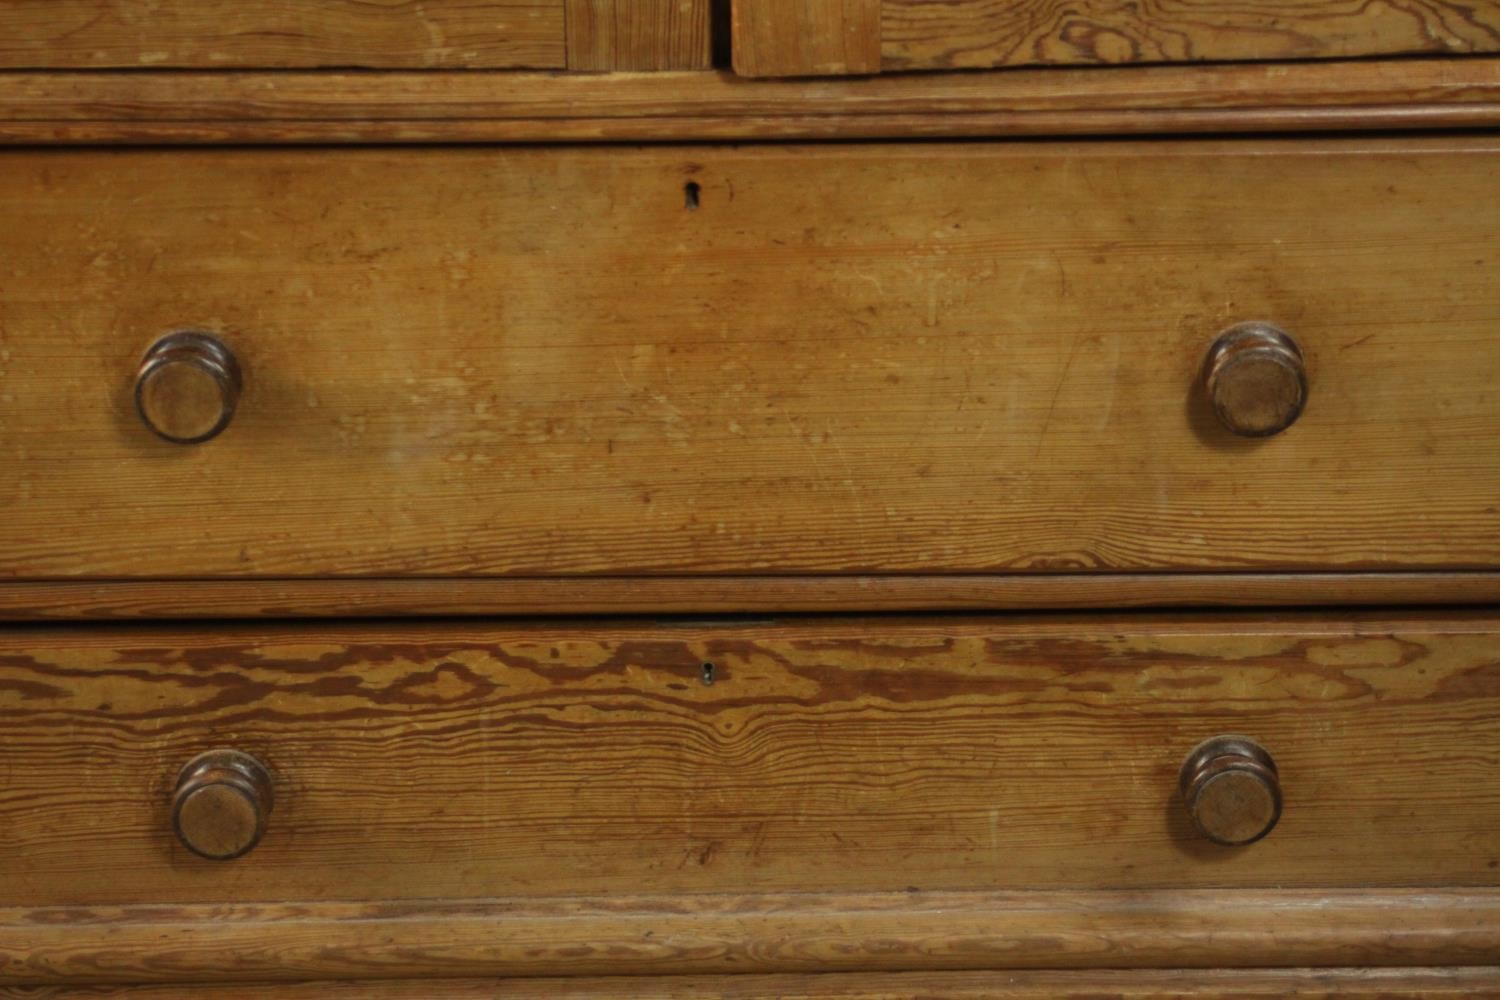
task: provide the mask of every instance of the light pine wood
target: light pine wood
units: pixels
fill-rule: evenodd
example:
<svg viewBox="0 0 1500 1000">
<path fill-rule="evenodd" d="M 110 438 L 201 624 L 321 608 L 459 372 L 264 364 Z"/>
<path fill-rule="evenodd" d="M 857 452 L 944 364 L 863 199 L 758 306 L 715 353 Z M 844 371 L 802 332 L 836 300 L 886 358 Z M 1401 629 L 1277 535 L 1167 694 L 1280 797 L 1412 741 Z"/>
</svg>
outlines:
<svg viewBox="0 0 1500 1000">
<path fill-rule="evenodd" d="M 572 70 L 605 71 L 653 71 L 706 69 L 712 66 L 710 0 L 566 0 L 568 35 L 568 68 Z"/>
<path fill-rule="evenodd" d="M 1199 891 L 1164 893 L 1088 892 L 709 895 L 460 902 L 456 901 L 11 909 L 0 910 L 0 982 L 189 982 L 376 978 L 798 973 L 979 971 L 1046 969 L 1099 969 L 1120 983 L 1136 968 L 1438 965 L 1485 966 L 1500 948 L 1500 893 L 1493 890 L 1377 892 Z M 1205 984 L 1226 973 L 1204 971 Z"/>
<path fill-rule="evenodd" d="M 1355 606 L 1461 604 L 1500 604 L 1500 573 L 1452 573 L 1276 574 L 1189 574 L 866 576 L 667 577 L 187 580 L 183 581 L 0 582 L 0 621 L 141 619 L 543 615 L 574 614 L 959 611 L 1149 607 Z"/>
<path fill-rule="evenodd" d="M 466 979 L 255 984 L 231 984 L 236 1000 L 505 1000 L 542 997 L 546 1000 L 1101 1000 L 1370 1000 L 1492 1000 L 1500 995 L 1500 968 L 1435 969 L 1233 970 L 1042 971 L 881 973 L 635 977 L 484 980 Z M 203 986 L 47 987 L 1 994 L 31 1000 L 201 1000 Z"/>
<path fill-rule="evenodd" d="M 880 72 L 882 58 L 880 28 L 882 0 L 732 0 L 733 61 L 736 72 L 746 76 L 790 76 L 863 74 Z"/>
<path fill-rule="evenodd" d="M 1495 615 L 1440 616 L 864 619 L 754 624 L 199 626 L 0 632 L 0 714 L 7 726 L 0 862 L 9 906 L 657 893 L 1343 886 L 1500 885 L 1500 787 L 1492 780 L 1500 737 Z M 168 813 L 179 768 L 197 754 L 224 747 L 254 755 L 275 777 L 275 810 L 255 851 L 232 862 L 201 861 L 176 842 Z M 1286 807 L 1266 839 L 1238 851 L 1209 844 L 1192 826 L 1178 789 L 1180 763 L 1204 739 L 1227 732 L 1251 737 L 1276 757 Z"/>
<path fill-rule="evenodd" d="M 563 0 L 425 0 L 421 3 L 381 0 L 7 0 L 0 4 L 0 67 L 19 69 L 96 69 L 116 67 L 179 68 L 401 67 L 412 68 L 563 68 L 566 64 Z"/>
<path fill-rule="evenodd" d="M 1258 142 L 810 148 L 496 149 L 10 153 L 0 160 L 0 255 L 10 268 L 4 310 L 0 572 L 13 578 L 78 577 L 586 575 L 1204 570 L 1488 570 L 1500 564 L 1500 257 L 1496 253 L 1500 140 L 1440 138 L 1426 141 Z M 129 386 L 140 352 L 165 330 L 189 326 L 218 333 L 242 361 L 246 383 L 231 429 L 202 446 L 161 443 L 130 413 Z M 1248 317 L 1285 326 L 1307 355 L 1311 401 L 1293 430 L 1248 444 L 1217 427 L 1198 384 L 1203 355 L 1219 330 Z"/>
<path fill-rule="evenodd" d="M 1454 0 L 1418 0 L 1398 6 L 1373 7 L 1353 0 L 1325 0 L 1294 6 L 1278 0 L 1231 0 L 1214 4 L 1140 5 L 1101 0 L 1023 0 L 1003 4 L 980 0 L 734 0 L 734 49 L 736 70 L 751 76 L 785 76 L 1013 66 L 1339 58 L 1396 54 L 1462 54 L 1500 50 L 1500 5 L 1491 0 L 1463 4 Z M 818 26 L 822 45 L 801 41 L 792 26 Z M 838 58 L 857 39 L 859 60 Z"/>
<path fill-rule="evenodd" d="M 1389 60 L 1261 65 L 1132 67 L 1107 71 L 1053 69 L 895 76 L 811 81 L 754 81 L 723 73 L 543 74 L 512 72 L 260 73 L 128 72 L 0 74 L 0 142 L 18 143 L 313 143 L 488 141 L 516 142 L 1049 135 L 1485 127 L 1500 124 L 1500 60 L 1477 57 L 1446 61 Z"/>
</svg>

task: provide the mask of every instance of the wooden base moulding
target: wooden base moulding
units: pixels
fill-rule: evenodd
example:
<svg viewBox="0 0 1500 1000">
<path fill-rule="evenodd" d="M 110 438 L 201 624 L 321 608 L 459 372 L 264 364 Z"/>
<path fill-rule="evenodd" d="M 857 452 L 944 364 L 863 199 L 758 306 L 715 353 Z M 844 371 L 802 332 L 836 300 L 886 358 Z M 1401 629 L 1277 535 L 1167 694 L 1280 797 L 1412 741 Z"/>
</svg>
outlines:
<svg viewBox="0 0 1500 1000">
<path fill-rule="evenodd" d="M 1317 966 L 1488 965 L 1500 954 L 1500 891 L 1449 891 L 1074 893 L 908 893 L 855 895 L 699 896 L 471 902 L 19 909 L 0 909 L 0 984 L 63 982 L 184 982 L 414 977 L 635 975 L 1029 969 L 1236 968 Z"/>
<path fill-rule="evenodd" d="M 222 984 L 214 994 L 247 1000 L 603 1000 L 1103 1000 L 1432 1000 L 1492 1000 L 1500 996 L 1500 968 L 1480 968 L 1223 970 L 1045 971 L 798 974 L 575 978 L 358 980 L 292 983 Z M 0 989 L 0 998 L 28 1000 L 202 1000 L 202 987 L 197 984 L 161 984 L 140 986 L 43 986 Z"/>
</svg>

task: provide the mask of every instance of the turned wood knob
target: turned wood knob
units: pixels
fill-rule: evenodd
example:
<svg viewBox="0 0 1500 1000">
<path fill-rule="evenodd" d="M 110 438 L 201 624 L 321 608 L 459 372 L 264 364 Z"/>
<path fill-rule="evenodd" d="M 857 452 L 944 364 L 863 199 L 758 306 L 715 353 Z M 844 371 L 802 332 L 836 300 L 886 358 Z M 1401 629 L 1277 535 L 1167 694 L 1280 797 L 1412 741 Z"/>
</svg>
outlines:
<svg viewBox="0 0 1500 1000">
<path fill-rule="evenodd" d="M 1218 419 L 1225 428 L 1237 435 L 1249 437 L 1270 436 L 1285 430 L 1297 419 L 1305 406 L 1308 389 L 1302 353 L 1293 339 L 1283 331 L 1267 323 L 1250 322 L 1237 325 L 1221 333 L 1210 347 L 1204 367 L 1204 386 Z"/>
<path fill-rule="evenodd" d="M 197 443 L 213 438 L 227 427 L 234 413 L 241 387 L 241 372 L 235 356 L 224 343 L 212 335 L 196 331 L 181 331 L 162 337 L 149 348 L 142 360 L 136 376 L 134 397 L 137 410 L 145 425 L 161 438 L 176 443 Z"/>
<path fill-rule="evenodd" d="M 1282 799 L 1276 765 L 1268 752 L 1248 737 L 1225 735 L 1215 737 L 1201 744 L 1187 756 L 1180 773 L 1180 789 L 1190 815 L 1199 831 L 1210 840 L 1221 845 L 1236 846 L 1253 843 L 1270 832 L 1281 816 Z"/>
<path fill-rule="evenodd" d="M 239 857 L 253 849 L 262 837 L 273 803 L 272 781 L 268 770 L 253 756 L 234 750 L 215 750 L 200 755 L 189 762 L 179 774 L 172 806 L 173 827 L 181 843 L 194 853 L 211 860 L 227 860 Z"/>
</svg>

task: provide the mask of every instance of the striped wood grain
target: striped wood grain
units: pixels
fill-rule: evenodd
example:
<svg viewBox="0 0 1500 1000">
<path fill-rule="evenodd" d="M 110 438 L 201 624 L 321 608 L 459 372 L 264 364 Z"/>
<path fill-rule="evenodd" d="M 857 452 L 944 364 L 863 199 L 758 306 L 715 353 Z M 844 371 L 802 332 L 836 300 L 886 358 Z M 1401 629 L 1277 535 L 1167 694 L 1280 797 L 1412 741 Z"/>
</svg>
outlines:
<svg viewBox="0 0 1500 1000">
<path fill-rule="evenodd" d="M 835 619 L 762 623 L 181 625 L 102 629 L 19 628 L 0 632 L 0 717 L 7 735 L 0 757 L 0 861 L 9 905 L 159 904 L 628 894 L 1500 885 L 1500 679 L 1496 617 L 1490 613 L 1294 615 Z M 246 858 L 221 864 L 194 858 L 171 837 L 166 807 L 178 768 L 198 753 L 223 745 L 256 755 L 275 772 L 276 802 L 264 841 Z M 1238 851 L 1206 844 L 1190 827 L 1175 790 L 1180 761 L 1202 739 L 1225 732 L 1253 736 L 1278 759 L 1286 804 L 1280 826 L 1264 841 Z"/>
<path fill-rule="evenodd" d="M 1500 4 L 1495 1 L 1422 0 L 1373 6 L 1356 0 L 1317 0 L 1296 5 L 1277 0 L 1220 0 L 1190 3 L 1120 3 L 1115 0 L 951 0 L 736 0 L 734 7 L 734 54 L 736 70 L 750 76 L 796 76 L 1044 65 L 1132 64 L 1341 58 L 1401 54 L 1460 55 L 1500 51 Z"/>
</svg>

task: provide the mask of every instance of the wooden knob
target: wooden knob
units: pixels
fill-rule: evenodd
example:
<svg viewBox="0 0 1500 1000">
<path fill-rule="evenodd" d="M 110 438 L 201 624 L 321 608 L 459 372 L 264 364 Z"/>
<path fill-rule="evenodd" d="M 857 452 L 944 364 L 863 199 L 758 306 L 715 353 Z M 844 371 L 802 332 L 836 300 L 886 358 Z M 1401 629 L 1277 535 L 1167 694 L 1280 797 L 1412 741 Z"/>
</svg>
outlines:
<svg viewBox="0 0 1500 1000">
<path fill-rule="evenodd" d="M 234 413 L 241 387 L 241 372 L 234 355 L 224 343 L 212 335 L 196 331 L 180 331 L 161 338 L 145 353 L 137 373 L 135 385 L 135 404 L 141 419 L 158 436 L 175 443 L 198 443 L 212 438 L 225 429 Z"/>
<path fill-rule="evenodd" d="M 1215 737 L 1201 744 L 1188 755 L 1180 771 L 1180 789 L 1189 813 L 1200 832 L 1210 840 L 1221 845 L 1236 846 L 1253 843 L 1268 834 L 1280 819 L 1282 799 L 1276 765 L 1268 752 L 1248 737 L 1224 735 Z"/>
<path fill-rule="evenodd" d="M 211 860 L 229 860 L 246 854 L 261 840 L 273 803 L 273 789 L 269 771 L 253 756 L 234 750 L 215 750 L 200 755 L 189 762 L 179 774 L 172 806 L 173 826 L 179 841 L 194 853 Z"/>
<path fill-rule="evenodd" d="M 1250 322 L 1237 325 L 1221 333 L 1209 349 L 1204 368 L 1205 388 L 1219 421 L 1232 433 L 1248 437 L 1270 436 L 1285 430 L 1297 419 L 1305 406 L 1308 390 L 1302 353 L 1293 339 L 1283 331 L 1267 323 Z"/>
</svg>

